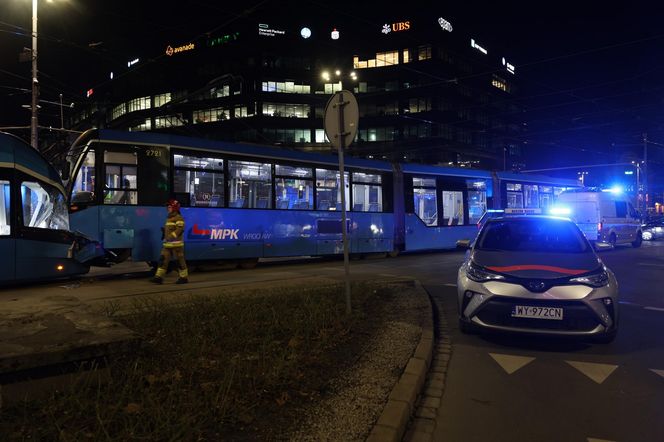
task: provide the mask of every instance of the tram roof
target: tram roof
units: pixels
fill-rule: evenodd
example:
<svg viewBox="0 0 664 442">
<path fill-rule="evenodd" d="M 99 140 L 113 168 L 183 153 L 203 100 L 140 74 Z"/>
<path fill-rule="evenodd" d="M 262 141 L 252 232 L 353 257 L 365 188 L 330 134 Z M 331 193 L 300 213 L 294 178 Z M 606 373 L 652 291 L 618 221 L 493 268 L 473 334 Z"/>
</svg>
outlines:
<svg viewBox="0 0 664 442">
<path fill-rule="evenodd" d="M 338 164 L 338 159 L 337 155 L 297 151 L 262 145 L 235 143 L 176 135 L 159 133 L 129 132 L 101 129 L 89 135 L 87 139 L 98 139 L 102 141 L 133 143 L 147 145 L 162 145 L 174 148 L 188 148 L 274 159 L 323 164 Z M 392 172 L 392 166 L 389 162 L 377 160 L 371 160 L 345 156 L 343 161 L 347 166 Z"/>
<path fill-rule="evenodd" d="M 530 182 L 540 184 L 546 184 L 558 186 L 573 187 L 580 187 L 579 183 L 575 180 L 571 179 L 559 178 L 542 175 L 528 174 L 524 173 L 502 172 L 497 172 L 498 177 L 502 180 L 510 180 L 524 182 Z"/>
</svg>

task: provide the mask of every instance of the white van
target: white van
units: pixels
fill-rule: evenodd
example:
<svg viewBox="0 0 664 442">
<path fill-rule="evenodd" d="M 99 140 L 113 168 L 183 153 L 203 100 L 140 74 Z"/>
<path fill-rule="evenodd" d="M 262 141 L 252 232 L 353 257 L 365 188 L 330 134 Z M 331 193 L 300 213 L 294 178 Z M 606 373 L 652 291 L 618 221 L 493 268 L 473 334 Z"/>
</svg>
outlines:
<svg viewBox="0 0 664 442">
<path fill-rule="evenodd" d="M 600 244 L 607 244 L 613 247 L 619 244 L 630 244 L 634 247 L 640 247 L 642 241 L 641 232 L 641 222 L 639 214 L 626 196 L 621 193 L 595 189 L 582 188 L 563 191 L 558 197 L 556 204 L 552 209 L 550 213 L 564 215 L 575 221 L 587 238 L 593 245 Z"/>
</svg>

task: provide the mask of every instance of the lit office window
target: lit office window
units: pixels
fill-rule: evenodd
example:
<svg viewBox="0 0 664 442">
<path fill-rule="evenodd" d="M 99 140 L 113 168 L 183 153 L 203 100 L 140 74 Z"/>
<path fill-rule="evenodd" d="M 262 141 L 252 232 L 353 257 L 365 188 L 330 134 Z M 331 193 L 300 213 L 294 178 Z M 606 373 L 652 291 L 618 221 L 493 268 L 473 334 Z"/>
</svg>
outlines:
<svg viewBox="0 0 664 442">
<path fill-rule="evenodd" d="M 293 81 L 276 82 L 272 81 L 263 81 L 262 84 L 262 91 L 265 92 L 290 93 L 299 94 L 311 94 L 311 86 L 304 84 L 297 84 Z"/>
<path fill-rule="evenodd" d="M 170 127 L 181 126 L 184 124 L 181 115 L 173 115 L 171 116 L 163 116 L 155 118 L 155 128 L 165 128 Z"/>
<path fill-rule="evenodd" d="M 409 63 L 410 61 L 410 53 L 409 49 L 403 49 L 402 53 L 403 63 Z"/>
<path fill-rule="evenodd" d="M 294 104 L 272 103 L 263 103 L 263 114 L 265 115 L 277 117 L 300 118 L 307 118 L 309 113 L 309 105 L 305 104 Z"/>
<path fill-rule="evenodd" d="M 126 113 L 126 107 L 125 102 L 121 104 L 116 106 L 112 108 L 111 117 L 113 121 Z"/>
<path fill-rule="evenodd" d="M 151 129 L 151 119 L 147 118 L 149 119 L 145 119 L 143 123 L 133 126 L 129 127 L 129 131 L 146 131 Z"/>
<path fill-rule="evenodd" d="M 207 109 L 199 110 L 195 110 L 192 115 L 195 124 L 205 123 L 226 120 L 230 118 L 230 113 L 229 109 L 220 107 L 218 108 Z"/>
<path fill-rule="evenodd" d="M 137 98 L 130 100 L 127 104 L 128 112 L 133 112 L 137 111 L 151 108 L 150 96 L 146 96 L 148 97 L 143 97 Z"/>
<path fill-rule="evenodd" d="M 161 106 L 171 101 L 171 93 L 164 93 L 166 94 L 155 95 L 154 98 L 154 106 L 157 107 Z"/>
<path fill-rule="evenodd" d="M 432 58 L 432 49 L 431 45 L 423 45 L 418 47 L 418 60 L 420 61 L 427 60 Z"/>
</svg>

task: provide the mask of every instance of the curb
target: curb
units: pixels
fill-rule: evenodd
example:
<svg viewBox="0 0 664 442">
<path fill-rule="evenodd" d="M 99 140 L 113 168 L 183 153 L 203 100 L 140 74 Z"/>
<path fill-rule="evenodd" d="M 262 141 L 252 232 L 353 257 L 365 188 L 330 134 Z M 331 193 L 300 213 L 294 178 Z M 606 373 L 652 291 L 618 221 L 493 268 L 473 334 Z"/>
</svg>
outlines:
<svg viewBox="0 0 664 442">
<path fill-rule="evenodd" d="M 413 355 L 409 360 L 401 376 L 389 395 L 388 401 L 375 425 L 366 440 L 367 442 L 392 441 L 401 441 L 403 437 L 411 416 L 415 411 L 418 396 L 424 384 L 430 364 L 431 364 L 434 345 L 433 318 L 433 307 L 430 298 L 419 281 L 415 280 L 413 285 L 425 293 L 429 309 L 423 323 L 421 337 Z"/>
</svg>

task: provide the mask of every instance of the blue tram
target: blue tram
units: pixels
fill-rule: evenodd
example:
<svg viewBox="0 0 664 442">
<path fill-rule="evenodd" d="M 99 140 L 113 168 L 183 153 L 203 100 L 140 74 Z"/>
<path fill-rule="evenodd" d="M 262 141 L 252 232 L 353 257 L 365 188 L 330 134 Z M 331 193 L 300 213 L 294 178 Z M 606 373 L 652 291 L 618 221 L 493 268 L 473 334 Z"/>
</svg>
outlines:
<svg viewBox="0 0 664 442">
<path fill-rule="evenodd" d="M 74 258 L 81 250 L 81 238 L 69 232 L 69 218 L 64 186 L 57 171 L 33 148 L 16 137 L 5 133 L 0 133 L 0 279 L 2 283 L 63 277 L 84 273 L 90 268 Z"/>
<path fill-rule="evenodd" d="M 69 154 L 71 175 L 66 178 L 72 228 L 102 243 L 109 261 L 118 262 L 131 256 L 134 261 L 157 262 L 161 245 L 161 227 L 166 215 L 165 202 L 172 196 L 180 201 L 187 228 L 185 235 L 186 256 L 189 261 L 232 260 L 249 263 L 268 257 L 335 255 L 342 253 L 341 192 L 345 192 L 350 251 L 354 254 L 382 253 L 453 248 L 458 239 L 475 237 L 476 224 L 488 207 L 546 207 L 561 189 L 577 186 L 574 181 L 458 168 L 391 163 L 383 161 L 348 158 L 346 162 L 345 189 L 341 189 L 337 157 L 247 144 L 237 144 L 163 134 L 93 130 L 85 133 L 72 145 Z"/>
</svg>

